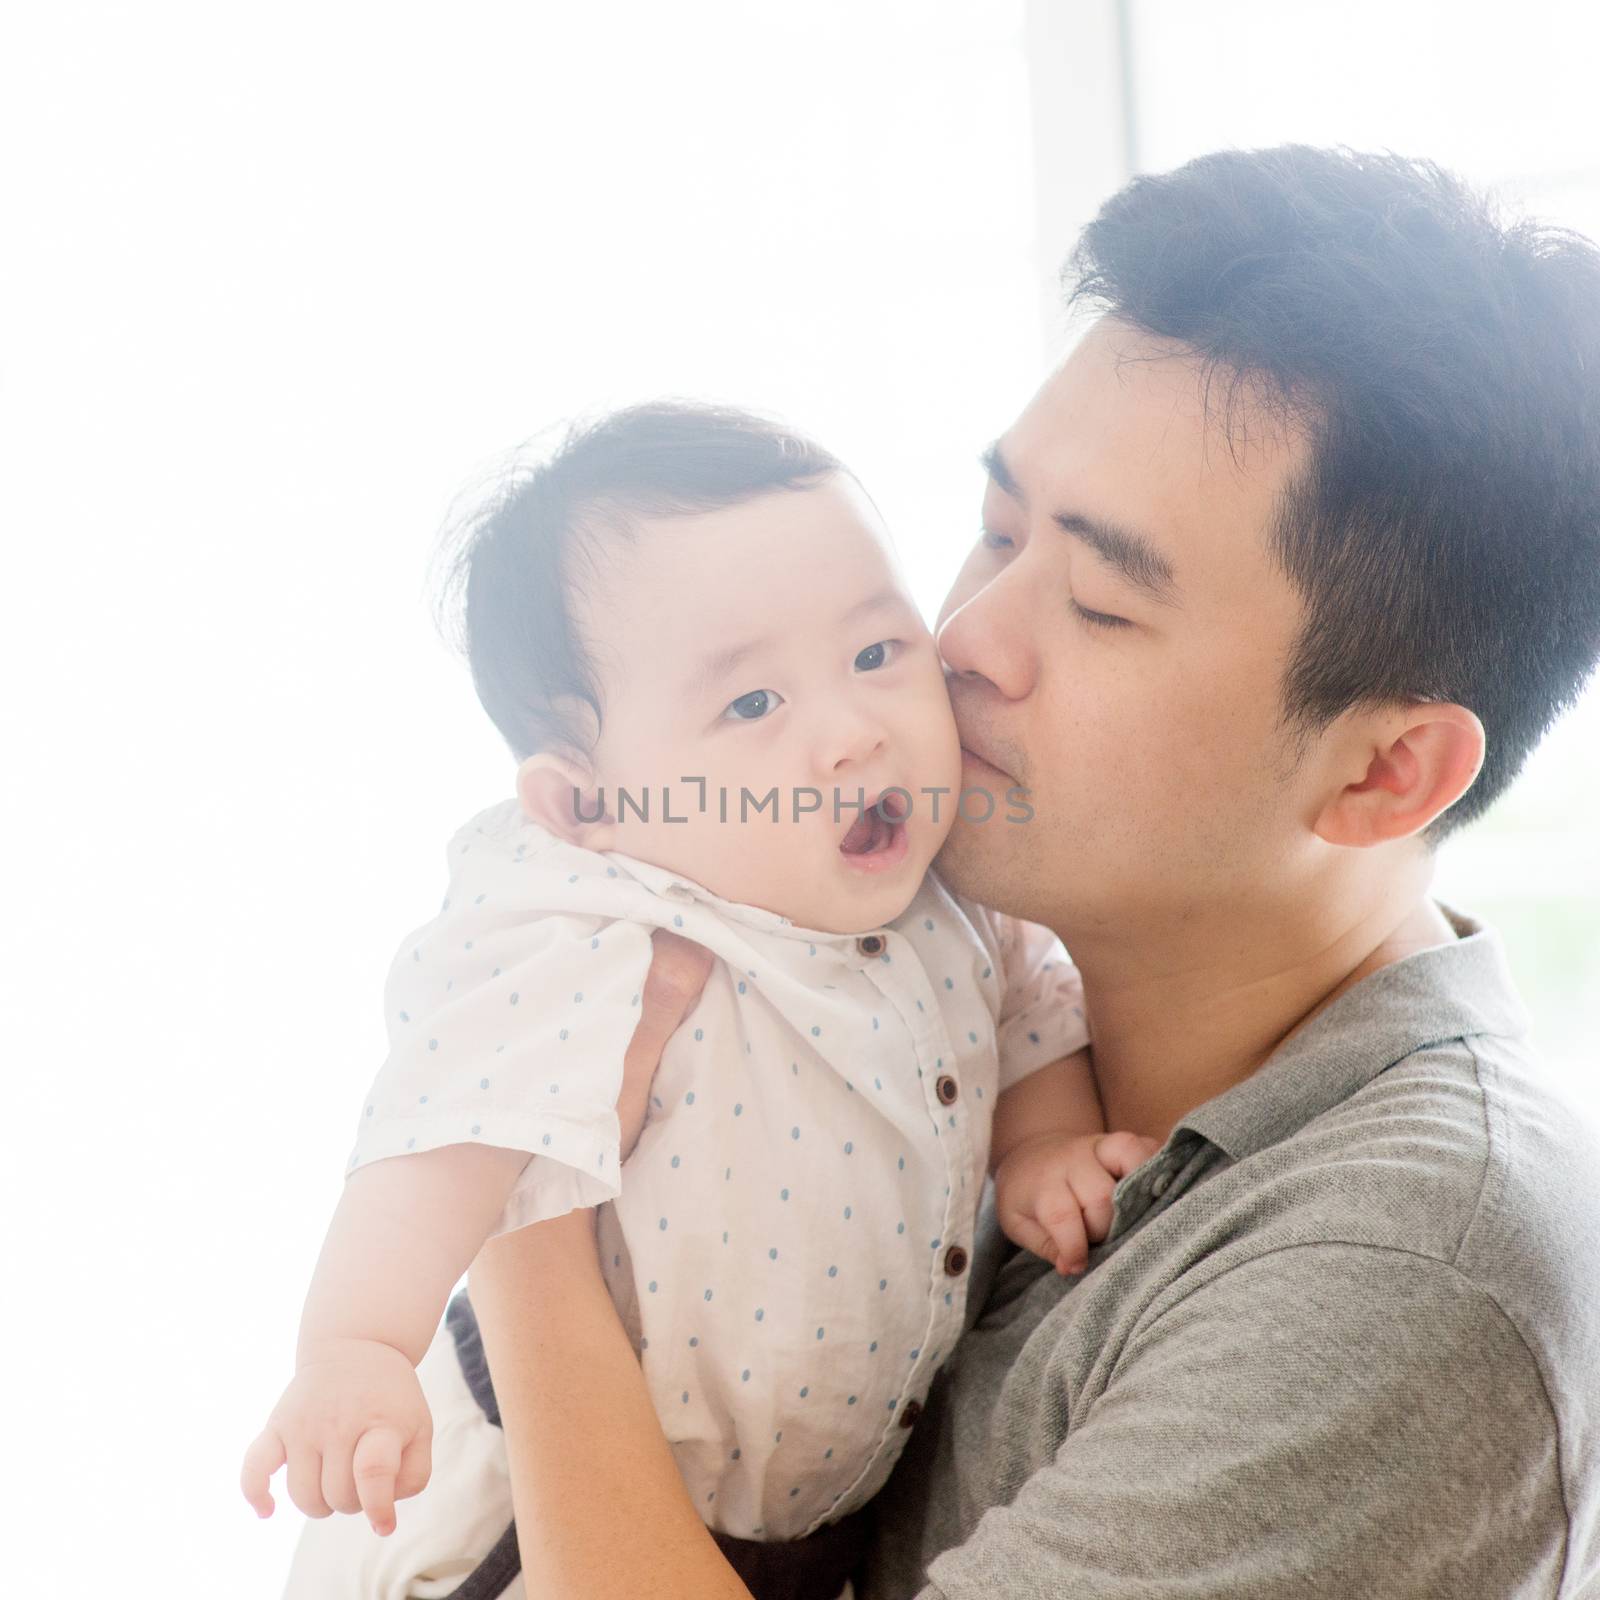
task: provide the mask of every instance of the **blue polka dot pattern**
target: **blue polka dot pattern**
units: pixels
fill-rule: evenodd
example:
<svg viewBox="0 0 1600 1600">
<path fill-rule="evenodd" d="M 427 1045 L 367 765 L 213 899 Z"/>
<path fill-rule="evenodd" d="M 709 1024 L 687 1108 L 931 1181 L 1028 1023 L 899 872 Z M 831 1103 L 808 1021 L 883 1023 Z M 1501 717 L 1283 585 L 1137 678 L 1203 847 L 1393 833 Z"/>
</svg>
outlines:
<svg viewBox="0 0 1600 1600">
<path fill-rule="evenodd" d="M 362 1106 L 353 1164 L 465 1139 L 539 1152 L 518 1180 L 501 1229 L 603 1200 L 604 1271 L 633 1332 L 652 1398 L 696 1437 L 722 1442 L 714 1467 L 688 1466 L 690 1491 L 745 1537 L 795 1538 L 841 1503 L 865 1504 L 882 1484 L 909 1435 L 883 1419 L 913 1393 L 897 1380 L 932 1369 L 960 1331 L 964 1298 L 938 1266 L 944 1239 L 969 1240 L 995 1094 L 1083 1042 L 1076 978 L 1051 937 L 952 898 L 933 877 L 890 925 L 877 960 L 860 960 L 856 932 L 823 934 L 619 854 L 608 861 L 526 823 L 514 802 L 484 813 L 452 844 L 448 906 L 400 947 L 382 1007 L 391 1053 Z M 615 1085 L 642 998 L 654 927 L 675 928 L 713 951 L 714 969 L 688 1024 L 672 1037 L 650 1090 L 644 1130 L 620 1176 Z M 965 1091 L 948 1107 L 938 1101 L 935 1080 L 948 1071 Z M 822 1358 L 853 1387 L 816 1382 Z M 856 1079 L 867 1085 L 873 1117 L 858 1116 Z M 802 1403 L 810 1426 L 783 1430 Z M 879 1364 L 879 1345 L 913 1357 Z"/>
</svg>

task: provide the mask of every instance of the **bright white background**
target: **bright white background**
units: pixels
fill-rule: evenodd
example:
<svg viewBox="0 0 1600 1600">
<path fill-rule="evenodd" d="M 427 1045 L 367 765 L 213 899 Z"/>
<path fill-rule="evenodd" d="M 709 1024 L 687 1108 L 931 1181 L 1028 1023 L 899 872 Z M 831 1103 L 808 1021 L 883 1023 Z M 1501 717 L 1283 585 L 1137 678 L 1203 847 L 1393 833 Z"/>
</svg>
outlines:
<svg viewBox="0 0 1600 1600">
<path fill-rule="evenodd" d="M 287 1374 L 300 1295 L 339 1182 L 358 1098 L 383 1050 L 378 986 L 399 938 L 436 906 L 448 831 L 509 785 L 510 765 L 423 607 L 427 553 L 453 502 L 522 439 L 570 412 L 666 391 L 729 398 L 785 413 L 855 464 L 890 519 L 930 614 L 976 529 L 979 448 L 1006 425 L 1061 344 L 1049 281 L 1075 227 L 1134 165 L 1160 169 L 1214 145 L 1302 138 L 1428 152 L 1571 223 L 1600 233 L 1600 141 L 1582 72 L 1596 45 L 1580 5 L 1477 6 L 1076 1 L 522 5 L 49 6 L 0 28 L 0 520 L 11 570 L 0 601 L 10 909 L 1 939 L 10 1120 L 4 1178 L 13 1271 L 8 1581 L 52 1593 L 275 1594 L 298 1518 L 291 1506 L 261 1527 L 235 1492 L 237 1459 Z M 1591 796 L 1600 782 L 1600 707 L 1592 695 L 1489 824 L 1448 851 L 1441 879 L 1455 899 L 1500 919 L 1555 1062 L 1587 1098 L 1600 964 Z"/>
</svg>

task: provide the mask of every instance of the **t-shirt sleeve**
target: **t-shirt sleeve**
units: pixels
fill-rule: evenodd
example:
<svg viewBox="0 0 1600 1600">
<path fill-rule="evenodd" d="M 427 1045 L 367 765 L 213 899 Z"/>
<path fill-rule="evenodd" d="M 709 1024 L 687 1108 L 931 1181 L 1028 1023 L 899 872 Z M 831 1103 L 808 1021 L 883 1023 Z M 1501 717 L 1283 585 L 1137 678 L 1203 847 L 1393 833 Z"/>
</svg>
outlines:
<svg viewBox="0 0 1600 1600">
<path fill-rule="evenodd" d="M 997 1027 L 1000 1091 L 1005 1090 L 1037 1070 L 1088 1045 L 1082 979 L 1056 935 L 1041 925 L 991 912 L 988 918 L 999 947 L 999 964 L 1003 983 Z"/>
<path fill-rule="evenodd" d="M 474 853 L 452 853 L 449 891 L 438 914 L 404 941 L 389 970 L 384 993 L 389 1051 L 364 1101 L 348 1172 L 375 1160 L 461 1143 L 478 1143 L 528 1152 L 528 1159 L 495 1232 L 504 1231 L 612 1199 L 620 1191 L 618 1103 L 624 1053 L 633 1032 L 651 956 L 650 930 L 636 923 L 593 914 L 539 910 L 485 840 Z"/>
<path fill-rule="evenodd" d="M 1020 1484 L 1009 1503 L 987 1510 L 966 1542 L 932 1559 L 918 1600 L 990 1600 L 997 1594 L 1073 1596 L 1075 1600 L 1139 1600 L 1180 1593 L 1188 1600 L 1273 1600 L 1285 1594 L 1413 1597 L 1557 1594 L 1567 1538 L 1556 1423 L 1533 1356 L 1499 1305 L 1446 1262 L 1374 1246 L 1320 1242 L 1283 1248 L 1231 1268 L 1159 1315 L 1118 1354 L 1111 1384 L 1046 1465 Z M 987 1448 L 1003 1453 L 1010 1441 L 995 1437 Z"/>
</svg>

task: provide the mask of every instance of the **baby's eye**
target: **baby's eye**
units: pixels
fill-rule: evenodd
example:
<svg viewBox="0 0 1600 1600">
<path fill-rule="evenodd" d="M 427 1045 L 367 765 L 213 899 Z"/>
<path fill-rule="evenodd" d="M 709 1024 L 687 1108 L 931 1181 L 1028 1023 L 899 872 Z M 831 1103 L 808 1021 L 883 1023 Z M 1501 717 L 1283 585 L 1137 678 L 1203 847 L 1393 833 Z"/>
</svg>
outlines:
<svg viewBox="0 0 1600 1600">
<path fill-rule="evenodd" d="M 876 670 L 884 665 L 898 651 L 901 642 L 897 640 L 890 640 L 877 642 L 857 654 L 854 664 L 856 669 L 863 672 Z"/>
<path fill-rule="evenodd" d="M 761 720 L 783 703 L 783 698 L 774 691 L 762 689 L 742 695 L 731 702 L 725 709 L 724 716 L 732 720 L 743 720 L 750 721 Z"/>
</svg>

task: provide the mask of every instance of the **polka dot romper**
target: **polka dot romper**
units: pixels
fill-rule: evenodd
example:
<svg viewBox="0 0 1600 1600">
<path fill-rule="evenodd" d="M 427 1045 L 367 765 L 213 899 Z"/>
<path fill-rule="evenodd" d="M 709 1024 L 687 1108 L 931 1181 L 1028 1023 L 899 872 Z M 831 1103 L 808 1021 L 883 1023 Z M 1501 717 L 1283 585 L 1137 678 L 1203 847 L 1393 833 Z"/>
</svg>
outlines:
<svg viewBox="0 0 1600 1600">
<path fill-rule="evenodd" d="M 403 942 L 385 985 L 390 1052 L 363 1104 L 349 1170 L 378 1159 L 474 1140 L 529 1153 L 497 1232 L 600 1203 L 601 1262 L 690 1492 L 709 1526 L 742 1538 L 794 1539 L 865 1504 L 888 1478 L 935 1373 L 962 1329 L 970 1249 L 996 1093 L 1087 1042 L 1078 977 L 1053 935 L 955 896 L 932 873 L 894 924 L 849 935 L 813 932 L 632 857 L 575 848 L 529 822 L 511 799 L 476 816 L 449 843 L 449 892 L 437 916 Z M 619 1171 L 615 1105 L 657 926 L 683 933 L 718 956 L 699 1003 L 668 1044 L 654 1082 L 647 1123 L 624 1174 Z"/>
</svg>

